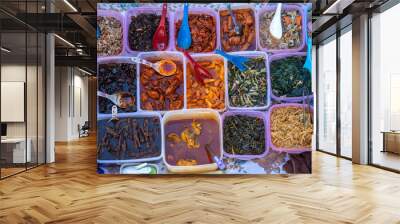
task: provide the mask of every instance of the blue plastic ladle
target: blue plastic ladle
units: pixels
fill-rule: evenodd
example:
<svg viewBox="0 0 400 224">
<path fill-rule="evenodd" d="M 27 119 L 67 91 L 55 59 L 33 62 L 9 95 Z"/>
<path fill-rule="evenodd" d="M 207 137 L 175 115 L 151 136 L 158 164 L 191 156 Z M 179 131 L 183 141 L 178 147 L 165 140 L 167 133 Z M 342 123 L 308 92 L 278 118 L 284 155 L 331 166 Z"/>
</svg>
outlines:
<svg viewBox="0 0 400 224">
<path fill-rule="evenodd" d="M 183 49 L 185 50 L 190 48 L 192 40 L 191 35 L 188 18 L 188 13 L 189 7 L 188 3 L 185 3 L 184 6 L 184 12 L 180 29 L 178 33 L 178 37 L 177 42 L 178 47 Z"/>
<path fill-rule="evenodd" d="M 242 72 L 246 71 L 248 68 L 246 64 L 245 63 L 249 61 L 249 58 L 237 55 L 232 55 L 228 54 L 222 50 L 216 49 L 216 53 L 222 56 L 232 63 Z"/>
<path fill-rule="evenodd" d="M 97 39 L 99 39 L 101 35 L 101 32 L 99 27 L 97 24 L 96 35 Z"/>
<path fill-rule="evenodd" d="M 306 60 L 304 64 L 303 68 L 308 70 L 310 73 L 311 75 L 312 71 L 312 52 L 311 54 L 312 48 L 312 43 L 311 38 L 308 37 L 308 34 L 307 36 L 307 53 Z"/>
</svg>

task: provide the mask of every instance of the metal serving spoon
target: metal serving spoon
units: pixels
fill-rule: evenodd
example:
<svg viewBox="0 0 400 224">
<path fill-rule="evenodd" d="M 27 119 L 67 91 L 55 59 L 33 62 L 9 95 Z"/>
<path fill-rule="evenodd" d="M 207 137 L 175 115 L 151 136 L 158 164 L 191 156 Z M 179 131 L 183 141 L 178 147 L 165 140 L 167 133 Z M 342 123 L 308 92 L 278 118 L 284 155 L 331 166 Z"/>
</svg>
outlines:
<svg viewBox="0 0 400 224">
<path fill-rule="evenodd" d="M 234 14 L 232 9 L 231 8 L 231 4 L 227 4 L 227 7 L 230 14 L 231 15 L 234 26 L 235 33 L 238 35 L 241 35 L 242 31 L 242 27 L 240 23 L 237 20 L 235 15 Z"/>
<path fill-rule="evenodd" d="M 131 106 L 134 106 L 135 104 L 135 98 L 131 93 L 127 92 L 121 92 L 113 94 L 110 94 L 112 95 L 99 91 L 97 91 L 97 95 L 108 99 L 115 105 L 123 109 L 125 109 Z"/>
<path fill-rule="evenodd" d="M 166 59 L 161 60 L 156 63 L 153 63 L 141 58 L 137 57 L 130 57 L 131 61 L 142 64 L 146 65 L 152 68 L 161 75 L 166 76 L 170 76 L 176 73 L 177 68 L 175 63 L 172 60 Z"/>
</svg>

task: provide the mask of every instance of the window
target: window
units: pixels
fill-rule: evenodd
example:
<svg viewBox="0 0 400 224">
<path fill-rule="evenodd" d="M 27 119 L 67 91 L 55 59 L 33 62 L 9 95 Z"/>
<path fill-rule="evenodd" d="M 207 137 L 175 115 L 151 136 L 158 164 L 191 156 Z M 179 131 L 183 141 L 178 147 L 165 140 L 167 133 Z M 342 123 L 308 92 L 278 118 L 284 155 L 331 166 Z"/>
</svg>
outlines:
<svg viewBox="0 0 400 224">
<path fill-rule="evenodd" d="M 392 132 L 400 130 L 400 102 L 398 97 L 400 94 L 400 66 L 399 59 L 400 46 L 398 43 L 398 29 L 393 29 L 400 20 L 400 4 L 399 4 L 379 14 L 375 14 L 371 19 L 371 67 L 372 67 L 370 83 L 371 87 L 371 93 L 370 104 L 371 136 L 372 146 L 370 155 L 372 164 L 396 170 L 400 170 L 400 133 Z"/>
<path fill-rule="evenodd" d="M 318 51 L 318 103 L 318 109 L 318 149 L 332 153 L 336 153 L 336 108 L 336 36 L 332 36 L 326 42 L 319 46 Z"/>
<path fill-rule="evenodd" d="M 312 91 L 314 95 L 314 108 L 316 104 L 317 106 L 317 100 L 315 96 L 316 96 L 317 73 L 316 69 L 317 65 L 316 58 L 317 60 L 317 49 L 315 45 L 313 45 L 312 48 Z M 313 129 L 312 150 L 316 150 L 316 142 L 317 130 L 316 123 L 314 123 L 313 128 Z M 314 111 L 314 115 L 313 113 L 314 118 L 318 117 L 316 115 L 317 111 L 315 107 Z"/>
<path fill-rule="evenodd" d="M 351 26 L 346 29 L 342 31 L 340 38 L 340 145 L 341 143 L 340 152 L 341 156 L 352 158 L 352 35 Z"/>
</svg>

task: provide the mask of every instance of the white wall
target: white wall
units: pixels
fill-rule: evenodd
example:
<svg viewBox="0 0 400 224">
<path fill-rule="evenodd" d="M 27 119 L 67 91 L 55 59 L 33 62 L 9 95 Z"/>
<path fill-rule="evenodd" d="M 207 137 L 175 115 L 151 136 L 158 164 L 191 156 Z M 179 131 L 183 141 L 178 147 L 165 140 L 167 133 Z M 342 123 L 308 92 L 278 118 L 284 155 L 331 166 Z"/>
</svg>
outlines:
<svg viewBox="0 0 400 224">
<path fill-rule="evenodd" d="M 81 76 L 82 72 L 81 74 L 80 72 L 77 76 L 75 72 L 74 78 L 74 93 L 73 91 L 74 97 L 73 95 L 74 103 L 70 103 L 75 105 L 72 109 L 72 113 L 71 128 L 72 126 L 71 134 L 74 138 L 78 138 L 79 133 L 77 128 L 78 124 L 83 125 L 85 121 L 88 121 L 88 78 L 86 77 Z M 74 71 L 76 72 L 77 70 Z"/>
<path fill-rule="evenodd" d="M 75 68 L 69 67 L 56 67 L 55 100 L 55 127 L 56 131 L 55 136 L 55 141 L 68 141 L 79 138 L 78 124 L 83 125 L 88 119 L 88 78 L 83 76 L 84 74 Z"/>
<path fill-rule="evenodd" d="M 55 70 L 55 115 L 55 141 L 68 141 L 69 126 L 68 122 L 69 112 L 69 106 L 68 102 L 69 98 L 69 84 L 70 86 L 69 67 L 56 67 Z"/>
</svg>

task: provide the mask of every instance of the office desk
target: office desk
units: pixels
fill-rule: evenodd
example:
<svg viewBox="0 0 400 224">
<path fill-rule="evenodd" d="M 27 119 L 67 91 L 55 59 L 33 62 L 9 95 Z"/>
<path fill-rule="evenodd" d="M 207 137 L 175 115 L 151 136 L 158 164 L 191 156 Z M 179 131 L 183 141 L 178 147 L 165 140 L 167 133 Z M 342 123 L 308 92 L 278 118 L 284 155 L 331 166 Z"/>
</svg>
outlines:
<svg viewBox="0 0 400 224">
<path fill-rule="evenodd" d="M 4 158 L 3 153 L 7 155 L 6 161 L 10 163 L 20 163 L 31 162 L 31 140 L 30 138 L 26 139 L 26 143 L 24 138 L 7 138 L 5 139 L 1 139 L 2 155 L 3 159 Z M 25 150 L 25 146 L 27 142 L 26 153 Z"/>
<path fill-rule="evenodd" d="M 391 131 L 385 131 L 380 133 L 384 134 L 383 135 L 383 151 L 381 152 L 390 152 L 398 154 L 400 154 L 400 131 L 393 132 Z"/>
</svg>

